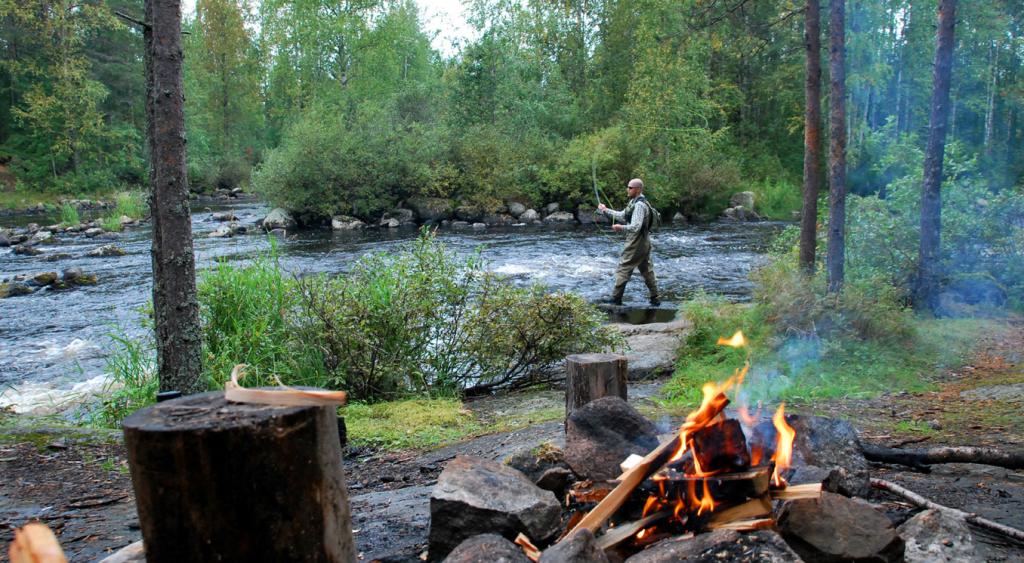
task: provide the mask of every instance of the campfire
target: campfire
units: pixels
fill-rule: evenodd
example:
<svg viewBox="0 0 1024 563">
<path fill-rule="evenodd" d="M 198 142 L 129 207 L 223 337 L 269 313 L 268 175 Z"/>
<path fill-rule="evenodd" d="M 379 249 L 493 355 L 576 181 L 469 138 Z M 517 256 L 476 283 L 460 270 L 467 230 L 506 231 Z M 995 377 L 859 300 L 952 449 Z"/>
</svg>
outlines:
<svg viewBox="0 0 1024 563">
<path fill-rule="evenodd" d="M 738 410 L 741 420 L 726 417 L 725 410 L 730 401 L 725 393 L 740 388 L 749 369 L 749 361 L 725 382 L 704 384 L 701 406 L 689 414 L 674 436 L 643 457 L 634 454 L 622 463 L 623 474 L 613 482 L 581 481 L 567 491 L 565 503 L 571 515 L 562 539 L 581 529 L 588 529 L 597 536 L 598 546 L 604 550 L 615 548 L 629 554 L 667 537 L 695 534 L 718 529 L 749 531 L 773 526 L 772 501 L 817 498 L 821 493 L 821 483 L 791 486 L 786 482 L 796 432 L 786 421 L 784 404 L 780 405 L 770 421 L 760 423 L 742 407 Z M 737 332 L 731 339 L 719 339 L 719 344 L 737 347 L 747 346 L 742 332 Z M 528 538 L 520 537 L 519 542 L 529 554 L 532 550 Z"/>
</svg>

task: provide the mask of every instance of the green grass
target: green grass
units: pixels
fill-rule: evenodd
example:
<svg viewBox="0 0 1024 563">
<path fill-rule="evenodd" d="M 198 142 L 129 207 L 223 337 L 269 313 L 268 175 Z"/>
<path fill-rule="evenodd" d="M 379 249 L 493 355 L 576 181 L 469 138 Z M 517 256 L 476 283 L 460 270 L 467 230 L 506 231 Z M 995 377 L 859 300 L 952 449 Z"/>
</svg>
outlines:
<svg viewBox="0 0 1024 563">
<path fill-rule="evenodd" d="M 123 230 L 123 226 L 120 220 L 120 215 L 115 214 L 104 217 L 100 220 L 100 226 L 106 231 L 119 232 Z"/>
<path fill-rule="evenodd" d="M 148 206 L 144 192 L 139 191 L 119 192 L 115 197 L 115 208 L 112 214 L 119 218 L 123 215 L 136 220 L 141 219 L 147 215 L 148 211 Z"/>
<path fill-rule="evenodd" d="M 65 203 L 60 206 L 61 223 L 67 226 L 76 226 L 81 223 L 80 216 L 76 207 L 66 203 Z"/>
<path fill-rule="evenodd" d="M 470 411 L 464 409 L 461 401 L 454 399 L 412 399 L 371 404 L 354 403 L 342 408 L 341 413 L 345 418 L 350 443 L 361 445 L 370 445 L 387 449 L 400 449 L 434 447 L 457 441 L 482 432 L 484 428 Z"/>
<path fill-rule="evenodd" d="M 780 220 L 792 220 L 792 211 L 799 211 L 802 206 L 802 191 L 800 186 L 787 180 L 767 180 L 756 184 L 748 186 L 744 189 L 755 192 L 755 207 L 757 212 L 766 218 Z"/>
<path fill-rule="evenodd" d="M 933 434 L 937 431 L 934 429 L 925 422 L 916 420 L 911 420 L 909 421 L 899 421 L 893 427 L 896 431 L 904 433 L 927 434 Z"/>
</svg>

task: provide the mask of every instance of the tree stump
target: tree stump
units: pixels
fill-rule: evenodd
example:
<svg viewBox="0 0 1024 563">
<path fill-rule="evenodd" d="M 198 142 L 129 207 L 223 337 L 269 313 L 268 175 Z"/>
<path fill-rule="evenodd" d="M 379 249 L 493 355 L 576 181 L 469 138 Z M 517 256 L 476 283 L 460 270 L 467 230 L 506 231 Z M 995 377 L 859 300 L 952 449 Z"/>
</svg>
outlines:
<svg viewBox="0 0 1024 563">
<path fill-rule="evenodd" d="M 138 512 L 148 563 L 195 561 L 289 561 L 352 562 L 356 560 L 336 417 L 333 407 L 286 407 L 226 402 L 223 392 L 210 392 L 167 401 L 136 412 L 124 421 L 123 428 Z"/>
<path fill-rule="evenodd" d="M 566 356 L 567 377 L 566 382 L 566 419 L 576 409 L 598 398 L 611 395 L 627 400 L 627 382 L 628 368 L 626 356 L 613 354 L 592 353 Z"/>
</svg>

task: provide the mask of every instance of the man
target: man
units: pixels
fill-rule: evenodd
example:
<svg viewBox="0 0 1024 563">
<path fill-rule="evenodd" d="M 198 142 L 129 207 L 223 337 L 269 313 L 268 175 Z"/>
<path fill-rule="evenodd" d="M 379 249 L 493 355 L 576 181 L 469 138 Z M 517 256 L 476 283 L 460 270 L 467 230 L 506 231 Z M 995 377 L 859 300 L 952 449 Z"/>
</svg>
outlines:
<svg viewBox="0 0 1024 563">
<path fill-rule="evenodd" d="M 650 303 L 653 307 L 660 305 L 655 275 L 651 258 L 650 228 L 653 217 L 650 206 L 643 194 L 644 184 L 638 177 L 629 181 L 627 188 L 629 201 L 625 209 L 621 211 L 612 210 L 599 203 L 598 211 L 612 218 L 614 232 L 626 232 L 626 242 L 616 271 L 615 286 L 609 302 L 621 306 L 625 287 L 631 276 L 634 269 L 638 268 L 648 288 Z M 615 223 L 616 220 L 625 224 Z"/>
</svg>

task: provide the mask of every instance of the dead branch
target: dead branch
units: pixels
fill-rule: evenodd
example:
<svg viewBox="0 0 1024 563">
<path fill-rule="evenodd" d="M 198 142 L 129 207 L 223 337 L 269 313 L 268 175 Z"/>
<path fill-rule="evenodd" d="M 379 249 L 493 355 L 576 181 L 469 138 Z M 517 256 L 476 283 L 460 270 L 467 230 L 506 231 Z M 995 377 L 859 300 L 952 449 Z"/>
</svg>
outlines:
<svg viewBox="0 0 1024 563">
<path fill-rule="evenodd" d="M 885 490 L 903 497 L 920 507 L 935 509 L 955 517 L 961 518 L 970 523 L 985 529 L 997 532 L 1019 541 L 1024 541 L 1024 531 L 997 523 L 980 517 L 975 514 L 940 505 L 894 483 L 881 479 L 871 478 L 871 486 L 881 490 Z"/>
<path fill-rule="evenodd" d="M 1009 469 L 1024 469 L 1024 452 L 1004 452 L 993 448 L 973 447 L 938 447 L 926 449 L 909 449 L 905 450 L 864 443 L 861 448 L 867 460 L 904 465 L 921 469 L 925 465 L 945 463 L 975 463 L 1003 467 Z"/>
</svg>

